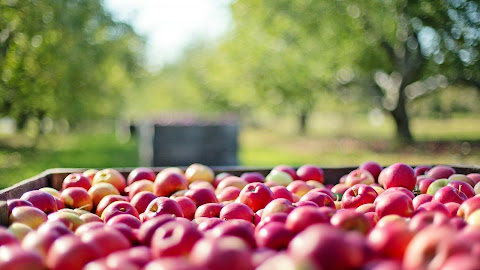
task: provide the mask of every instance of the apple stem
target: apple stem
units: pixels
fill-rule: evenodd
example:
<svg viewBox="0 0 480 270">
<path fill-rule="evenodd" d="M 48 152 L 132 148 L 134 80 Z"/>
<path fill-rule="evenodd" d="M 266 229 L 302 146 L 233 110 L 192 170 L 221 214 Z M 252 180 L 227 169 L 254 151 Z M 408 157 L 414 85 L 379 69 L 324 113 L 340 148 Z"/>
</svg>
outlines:
<svg viewBox="0 0 480 270">
<path fill-rule="evenodd" d="M 353 188 L 352 191 L 353 191 L 355 196 L 359 195 L 358 194 L 358 193 L 357 189 Z"/>
</svg>

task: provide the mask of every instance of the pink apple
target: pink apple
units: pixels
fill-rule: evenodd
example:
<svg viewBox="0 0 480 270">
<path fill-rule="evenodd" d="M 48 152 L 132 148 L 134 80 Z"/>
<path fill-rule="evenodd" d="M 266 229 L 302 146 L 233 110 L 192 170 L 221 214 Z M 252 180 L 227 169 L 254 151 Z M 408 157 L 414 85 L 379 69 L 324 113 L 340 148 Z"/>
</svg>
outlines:
<svg viewBox="0 0 480 270">
<path fill-rule="evenodd" d="M 413 169 L 408 165 L 401 163 L 397 163 L 392 165 L 391 165 L 386 168 L 380 173 L 379 178 L 379 183 L 382 183 L 386 190 L 387 189 L 393 187 L 402 187 L 406 188 L 411 191 L 413 191 L 416 185 L 416 178 Z"/>
<path fill-rule="evenodd" d="M 244 172 L 240 177 L 248 183 L 252 183 L 257 182 L 264 183 L 265 181 L 265 176 L 258 172 Z"/>
<path fill-rule="evenodd" d="M 128 201 L 128 199 L 127 197 L 116 194 L 110 194 L 105 196 L 99 201 L 99 202 L 96 208 L 96 209 L 95 213 L 99 216 L 101 216 L 105 208 L 112 203 L 118 201 Z"/>
<path fill-rule="evenodd" d="M 336 208 L 334 201 L 330 196 L 323 192 L 318 192 L 314 190 L 312 190 L 300 198 L 300 201 L 311 201 L 315 203 L 319 206 L 326 206 L 330 207 L 334 209 Z"/>
<path fill-rule="evenodd" d="M 94 230 L 85 232 L 81 237 L 82 242 L 91 245 L 96 246 L 100 250 L 98 254 L 99 254 L 103 257 L 117 251 L 129 249 L 131 246 L 130 241 L 119 231 L 115 229 L 110 229 L 105 227 Z"/>
<path fill-rule="evenodd" d="M 429 187 L 431 183 L 432 183 L 436 180 L 432 178 L 425 178 L 418 181 L 418 189 L 419 189 L 421 194 L 426 194 Z"/>
<path fill-rule="evenodd" d="M 460 204 L 454 202 L 451 202 L 444 204 L 447 209 L 449 213 L 449 217 L 453 218 L 456 217 L 457 217 L 458 209 L 460 208 Z"/>
<path fill-rule="evenodd" d="M 48 222 L 60 222 L 64 223 L 67 227 L 73 231 L 74 231 L 81 225 L 85 223 L 85 221 L 81 219 L 80 218 L 80 213 L 74 211 L 76 210 L 69 209 L 66 208 L 50 214 L 48 216 Z"/>
<path fill-rule="evenodd" d="M 263 219 L 272 214 L 280 212 L 289 214 L 295 207 L 292 203 L 292 202 L 286 199 L 282 198 L 278 198 L 271 201 L 263 210 L 261 218 Z"/>
<path fill-rule="evenodd" d="M 229 220 L 225 222 L 221 223 L 217 225 L 212 229 L 208 231 L 207 238 L 218 239 L 228 236 L 234 236 L 242 239 L 246 244 L 252 248 L 256 247 L 254 232 L 254 225 L 250 222 L 246 221 L 242 219 L 237 219 L 233 220 Z"/>
<path fill-rule="evenodd" d="M 71 174 L 70 174 L 63 180 L 62 185 L 62 189 L 65 189 L 69 187 L 80 187 L 85 189 L 86 190 L 90 189 L 91 185 L 91 181 L 88 177 L 81 173 L 73 173 Z"/>
<path fill-rule="evenodd" d="M 411 217 L 414 212 L 412 200 L 410 197 L 401 192 L 392 192 L 382 196 L 378 196 L 374 203 L 375 205 L 375 212 L 379 219 L 387 215 L 393 215 L 391 214 L 398 215 L 404 217 Z"/>
<path fill-rule="evenodd" d="M 235 219 L 242 219 L 251 222 L 253 222 L 254 213 L 251 208 L 246 205 L 242 203 L 232 203 L 225 206 L 221 209 L 219 217 L 222 219 L 226 220 Z"/>
<path fill-rule="evenodd" d="M 29 206 L 33 207 L 33 204 L 30 202 L 25 200 L 19 199 L 9 199 L 11 200 L 7 200 L 8 210 L 8 215 L 9 217 L 11 213 L 13 209 L 14 208 L 20 206 Z"/>
<path fill-rule="evenodd" d="M 472 213 L 478 209 L 480 209 L 480 195 L 477 195 L 473 197 L 468 199 L 461 203 L 457 213 L 458 216 L 463 218 L 466 220 L 467 220 L 471 213 Z"/>
<path fill-rule="evenodd" d="M 152 252 L 153 256 L 157 258 L 161 257 L 184 256 L 188 255 L 197 241 L 201 239 L 203 235 L 193 224 L 182 222 L 172 221 L 160 226 L 153 235 L 151 245 Z"/>
<path fill-rule="evenodd" d="M 369 203 L 373 203 L 378 195 L 374 188 L 368 185 L 364 184 L 356 184 L 351 187 L 345 191 L 342 197 L 341 204 L 342 208 L 356 208 L 361 205 Z"/>
<path fill-rule="evenodd" d="M 215 190 L 215 193 L 218 194 L 224 189 L 227 187 L 232 186 L 242 189 L 248 184 L 248 182 L 242 178 L 237 176 L 227 176 L 219 182 Z"/>
<path fill-rule="evenodd" d="M 110 225 L 118 223 L 126 224 L 127 225 L 133 229 L 138 229 L 141 225 L 139 218 L 138 218 L 133 215 L 129 214 L 118 214 L 120 215 L 116 215 L 108 219 L 107 224 L 108 225 Z"/>
<path fill-rule="evenodd" d="M 128 193 L 128 196 L 130 199 L 138 193 L 142 191 L 146 191 L 153 192 L 154 190 L 154 184 L 152 181 L 148 180 L 138 180 L 133 183 L 125 188 L 125 192 Z"/>
<path fill-rule="evenodd" d="M 335 227 L 342 229 L 346 231 L 357 231 L 365 235 L 372 229 L 373 225 L 367 217 L 362 213 L 358 212 L 353 209 L 342 209 L 335 212 L 332 216 L 330 220 L 330 224 Z"/>
<path fill-rule="evenodd" d="M 87 263 L 100 257 L 101 253 L 100 248 L 92 244 L 83 242 L 80 238 L 74 235 L 66 235 L 55 241 L 50 248 L 47 255 L 46 264 L 50 270 L 61 270 L 65 269 L 74 270 L 81 270 Z"/>
<path fill-rule="evenodd" d="M 206 203 L 218 203 L 218 200 L 215 194 L 211 189 L 205 188 L 201 188 L 197 189 L 191 189 L 187 191 L 184 195 L 184 196 L 188 197 L 194 201 L 197 207 Z"/>
<path fill-rule="evenodd" d="M 122 262 L 122 260 L 132 263 L 140 268 L 145 267 L 149 262 L 153 260 L 153 256 L 152 252 L 150 248 L 145 246 L 138 246 L 125 250 L 118 251 L 111 254 L 105 259 L 108 261 L 117 261 Z"/>
<path fill-rule="evenodd" d="M 209 203 L 201 205 L 197 208 L 195 214 L 195 218 L 202 217 L 209 217 L 207 218 L 214 217 L 219 217 L 220 215 L 220 213 L 223 207 L 221 204 L 217 203 Z"/>
<path fill-rule="evenodd" d="M 480 182 L 480 173 L 472 173 L 465 175 L 470 178 L 474 183 L 474 184 L 478 184 L 476 183 Z"/>
<path fill-rule="evenodd" d="M 237 199 L 241 191 L 241 189 L 237 187 L 233 186 L 229 186 L 224 188 L 216 195 L 219 202 L 230 201 Z"/>
<path fill-rule="evenodd" d="M 450 182 L 446 185 L 453 187 L 462 192 L 468 197 L 466 198 L 470 198 L 474 196 L 475 196 L 475 192 L 472 186 L 462 181 L 456 181 L 454 180 Z"/>
<path fill-rule="evenodd" d="M 264 208 L 268 203 L 274 199 L 274 196 L 272 192 L 268 187 L 261 183 L 252 183 L 248 184 L 243 188 L 238 197 L 237 201 L 246 205 L 251 208 L 255 212 Z"/>
<path fill-rule="evenodd" d="M 348 186 L 352 186 L 358 184 L 367 184 L 367 185 L 375 183 L 375 179 L 371 173 L 367 170 L 365 169 L 359 168 L 350 172 L 347 176 L 345 180 L 345 184 Z"/>
<path fill-rule="evenodd" d="M 139 167 L 134 169 L 129 173 L 129 174 L 127 178 L 127 184 L 130 185 L 135 182 L 140 180 L 144 180 L 155 181 L 156 175 L 151 168 Z"/>
<path fill-rule="evenodd" d="M 286 222 L 286 228 L 297 233 L 302 231 L 306 228 L 314 224 L 321 223 L 329 223 L 331 218 L 335 212 L 335 210 L 329 207 L 320 207 L 306 206 L 304 207 L 299 207 L 291 211 L 288 215 Z"/>
<path fill-rule="evenodd" d="M 375 213 L 375 205 L 372 203 L 367 203 L 362 205 L 361 205 L 354 209 L 356 210 L 354 211 L 365 214 L 371 212 Z"/>
<path fill-rule="evenodd" d="M 315 165 L 309 164 L 305 164 L 298 168 L 296 172 L 299 180 L 307 181 L 310 180 L 315 180 L 319 182 L 324 183 L 324 174 L 323 169 Z"/>
<path fill-rule="evenodd" d="M 463 182 L 470 185 L 472 187 L 476 186 L 475 185 L 475 183 L 472 179 L 467 176 L 463 174 L 454 174 L 448 177 L 448 179 L 452 181 L 458 181 Z"/>
<path fill-rule="evenodd" d="M 286 187 L 282 186 L 272 186 L 274 187 L 270 187 L 270 189 L 272 192 L 274 199 L 283 198 L 288 200 L 292 202 L 294 201 L 293 195 Z"/>
<path fill-rule="evenodd" d="M 456 173 L 454 169 L 452 167 L 444 165 L 437 165 L 432 168 L 426 173 L 427 177 L 437 179 L 447 178 Z"/>
<path fill-rule="evenodd" d="M 383 257 L 397 259 L 402 259 L 409 244 L 415 234 L 408 227 L 406 223 L 398 222 L 390 222 L 383 226 L 377 226 L 373 228 L 370 232 L 367 237 L 367 243 L 375 252 Z"/>
<path fill-rule="evenodd" d="M 88 193 L 87 190 L 82 187 L 67 187 L 62 191 L 60 199 L 64 203 L 65 207 L 73 209 L 79 208 L 87 211 L 91 211 L 93 208 L 93 203 L 92 199 Z"/>
<path fill-rule="evenodd" d="M 429 202 L 433 200 L 433 196 L 428 194 L 419 194 L 421 195 L 417 195 L 412 201 L 413 206 L 415 211 L 417 210 L 419 206 L 425 203 Z"/>
<path fill-rule="evenodd" d="M 360 164 L 359 168 L 362 169 L 364 169 L 370 172 L 370 173 L 374 178 L 376 181 L 378 178 L 378 177 L 382 170 L 383 169 L 381 165 L 378 163 L 374 161 L 367 161 Z"/>
<path fill-rule="evenodd" d="M 6 245 L 19 244 L 20 244 L 19 240 L 6 228 L 4 227 L 0 227 L 0 246 Z"/>
<path fill-rule="evenodd" d="M 468 199 L 466 195 L 461 191 L 451 186 L 445 186 L 436 191 L 434 196 L 433 201 L 439 202 L 439 203 L 456 202 L 461 204 L 464 201 Z"/>
<path fill-rule="evenodd" d="M 187 197 L 182 196 L 180 197 L 173 198 L 180 206 L 182 210 L 183 214 L 184 217 L 191 220 L 194 219 L 195 213 L 197 209 L 196 205 L 195 205 L 194 201 Z"/>
<path fill-rule="evenodd" d="M 431 169 L 431 166 L 425 165 L 419 165 L 414 168 L 414 173 L 416 177 L 424 175 Z"/>
<path fill-rule="evenodd" d="M 199 224 L 198 222 L 198 227 L 197 227 L 200 232 L 205 232 L 212 229 L 216 226 L 221 223 L 226 222 L 226 221 L 219 218 L 218 218 L 212 217 L 214 218 L 207 218 L 202 221 Z"/>
<path fill-rule="evenodd" d="M 157 198 L 157 196 L 151 192 L 147 191 L 141 191 L 131 198 L 130 203 L 133 206 L 137 209 L 138 213 L 144 213 L 146 209 L 151 201 Z"/>
<path fill-rule="evenodd" d="M 153 192 L 158 196 L 169 196 L 178 191 L 187 189 L 189 184 L 187 180 L 183 174 L 178 173 L 171 171 L 161 171 L 157 176 L 154 183 Z"/>
<path fill-rule="evenodd" d="M 145 221 L 153 218 L 159 216 L 167 214 L 169 215 L 173 215 L 177 217 L 183 217 L 183 212 L 181 207 L 175 200 L 164 197 L 159 197 L 151 201 L 144 213 L 143 221 Z"/>
<path fill-rule="evenodd" d="M 7 245 L 0 247 L 0 269 L 11 270 L 21 270 L 25 269 L 32 270 L 41 270 L 45 269 L 43 261 L 40 255 L 34 251 L 25 249 L 18 245 Z"/>
<path fill-rule="evenodd" d="M 408 224 L 409 227 L 412 231 L 417 232 L 429 226 L 439 226 L 444 225 L 449 223 L 449 217 L 443 213 L 438 211 L 423 211 L 418 213 L 413 216 Z"/>
<path fill-rule="evenodd" d="M 258 248 L 269 248 L 277 250 L 282 250 L 287 248 L 290 241 L 295 236 L 294 232 L 287 229 L 284 223 L 276 221 L 263 225 L 256 233 L 255 237 Z"/>
<path fill-rule="evenodd" d="M 351 187 L 343 183 L 339 183 L 335 185 L 331 188 L 332 193 L 333 193 L 337 195 L 343 195 L 348 188 L 350 188 Z"/>
<path fill-rule="evenodd" d="M 308 184 L 304 181 L 300 180 L 295 180 L 286 187 L 288 190 L 294 194 L 295 194 L 300 197 L 302 196 L 314 188 L 314 187 Z"/>
<path fill-rule="evenodd" d="M 137 235 L 138 239 L 141 244 L 149 247 L 154 233 L 159 227 L 169 222 L 175 221 L 176 219 L 170 215 L 160 215 L 162 216 L 155 217 L 142 223 L 142 224 L 137 233 Z"/>
<path fill-rule="evenodd" d="M 20 199 L 28 201 L 35 207 L 36 207 L 41 210 L 45 213 L 48 214 L 57 211 L 57 204 L 53 196 L 50 194 L 44 191 L 36 190 L 32 190 L 34 191 L 28 191 L 23 194 L 20 198 Z"/>
</svg>

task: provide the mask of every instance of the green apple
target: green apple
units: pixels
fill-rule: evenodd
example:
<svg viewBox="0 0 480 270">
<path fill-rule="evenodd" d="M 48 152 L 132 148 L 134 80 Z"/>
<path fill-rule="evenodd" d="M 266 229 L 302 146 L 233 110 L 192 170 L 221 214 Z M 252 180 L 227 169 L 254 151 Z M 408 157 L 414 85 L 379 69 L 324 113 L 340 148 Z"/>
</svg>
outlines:
<svg viewBox="0 0 480 270">
<path fill-rule="evenodd" d="M 287 173 L 282 171 L 274 170 L 273 170 L 265 177 L 266 182 L 270 181 L 282 186 L 288 186 L 292 181 L 293 183 L 293 178 Z"/>
<path fill-rule="evenodd" d="M 434 195 L 436 192 L 437 191 L 448 184 L 448 183 L 453 181 L 445 178 L 441 178 L 443 179 L 438 179 L 431 183 L 428 188 L 427 190 L 427 194 L 434 196 Z"/>
</svg>

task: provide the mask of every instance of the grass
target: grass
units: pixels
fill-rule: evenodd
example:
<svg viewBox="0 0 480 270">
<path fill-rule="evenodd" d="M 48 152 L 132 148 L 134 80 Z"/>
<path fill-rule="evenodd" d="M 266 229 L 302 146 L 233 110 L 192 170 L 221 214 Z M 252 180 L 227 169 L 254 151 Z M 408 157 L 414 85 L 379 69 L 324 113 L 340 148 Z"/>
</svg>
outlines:
<svg viewBox="0 0 480 270">
<path fill-rule="evenodd" d="M 309 134 L 302 137 L 296 133 L 295 122 L 291 119 L 270 119 L 269 124 L 260 129 L 242 127 L 239 139 L 239 159 L 242 166 L 257 166 L 270 167 L 280 164 L 300 165 L 307 163 L 319 164 L 323 166 L 344 166 L 357 165 L 366 160 L 375 160 L 384 165 L 399 162 L 414 164 L 480 164 L 480 117 L 472 116 L 462 116 L 444 120 L 436 119 L 413 119 L 412 124 L 412 131 L 417 141 L 414 145 L 398 148 L 392 143 L 393 125 L 387 120 L 372 123 L 367 116 L 329 115 L 317 115 L 311 120 Z M 84 133 L 83 134 L 49 135 L 40 139 L 36 147 L 32 147 L 31 138 L 22 135 L 8 136 L 0 136 L 0 188 L 5 188 L 19 181 L 33 176 L 49 168 L 87 168 L 132 167 L 139 166 L 137 143 L 134 137 L 126 143 L 120 143 L 113 133 L 100 134 Z"/>
</svg>

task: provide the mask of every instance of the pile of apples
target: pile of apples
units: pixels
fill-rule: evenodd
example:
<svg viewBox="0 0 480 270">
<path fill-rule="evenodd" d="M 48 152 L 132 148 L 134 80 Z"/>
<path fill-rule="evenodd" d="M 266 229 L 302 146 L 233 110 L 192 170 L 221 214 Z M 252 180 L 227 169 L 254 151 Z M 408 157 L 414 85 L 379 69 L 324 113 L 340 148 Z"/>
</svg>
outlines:
<svg viewBox="0 0 480 270">
<path fill-rule="evenodd" d="M 414 168 L 402 163 L 397 163 L 384 168 L 376 162 L 368 161 L 341 178 L 336 185 L 324 184 L 324 171 L 316 165 L 306 164 L 297 169 L 286 165 L 276 166 L 265 176 L 257 172 L 246 172 L 238 176 L 223 172 L 216 175 L 210 167 L 196 163 L 183 170 L 175 167 L 166 168 L 156 174 L 149 168 L 137 167 L 126 178 L 116 169 L 88 170 L 83 173 L 73 173 L 65 177 L 61 191 L 48 187 L 26 192 L 18 199 L 8 200 L 10 227 L 0 227 L 0 269 L 11 270 L 23 269 L 84 270 L 98 269 L 145 270 L 161 269 L 190 270 L 346 269 L 469 270 L 480 269 L 480 194 L 480 173 L 459 174 L 450 166 L 418 166 Z"/>
</svg>

